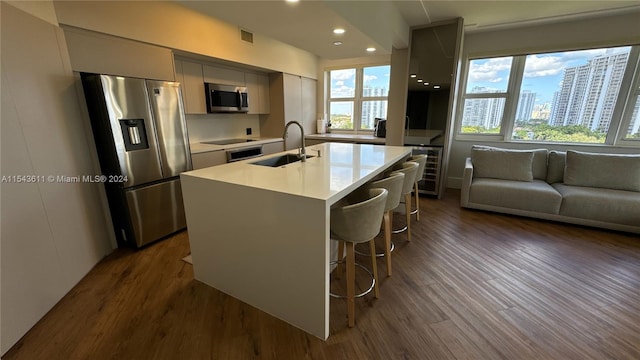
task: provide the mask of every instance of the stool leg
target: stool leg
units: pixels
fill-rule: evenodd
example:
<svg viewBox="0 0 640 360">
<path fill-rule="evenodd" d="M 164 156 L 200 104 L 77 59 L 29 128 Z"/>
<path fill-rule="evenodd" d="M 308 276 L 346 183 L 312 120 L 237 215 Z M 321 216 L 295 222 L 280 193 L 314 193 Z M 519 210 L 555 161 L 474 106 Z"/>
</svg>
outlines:
<svg viewBox="0 0 640 360">
<path fill-rule="evenodd" d="M 377 263 L 375 247 L 375 243 L 374 239 L 371 239 L 369 243 L 370 244 L 370 248 L 372 263 L 373 274 L 374 280 L 374 290 L 375 298 L 379 298 L 379 291 L 378 282 L 379 284 L 378 278 Z"/>
<path fill-rule="evenodd" d="M 419 203 L 419 197 L 418 186 L 418 182 L 415 182 L 415 189 L 416 207 L 416 221 L 419 221 L 420 214 Z"/>
<path fill-rule="evenodd" d="M 342 275 L 343 268 L 342 267 L 342 262 L 344 258 L 344 241 L 340 240 L 338 242 L 338 252 L 337 259 L 338 261 L 336 270 L 336 274 L 335 279 L 340 279 Z"/>
<path fill-rule="evenodd" d="M 411 241 L 411 193 L 407 193 L 406 195 L 405 193 L 405 204 L 407 232 L 407 237 L 408 241 Z"/>
<path fill-rule="evenodd" d="M 384 221 L 385 243 L 385 255 L 387 266 L 387 276 L 392 276 L 391 253 L 391 218 L 392 210 L 385 212 L 383 217 Z"/>
<path fill-rule="evenodd" d="M 348 317 L 348 327 L 354 327 L 355 323 L 355 265 L 354 242 L 346 242 L 347 254 L 347 262 L 346 266 L 347 276 L 347 295 Z"/>
</svg>

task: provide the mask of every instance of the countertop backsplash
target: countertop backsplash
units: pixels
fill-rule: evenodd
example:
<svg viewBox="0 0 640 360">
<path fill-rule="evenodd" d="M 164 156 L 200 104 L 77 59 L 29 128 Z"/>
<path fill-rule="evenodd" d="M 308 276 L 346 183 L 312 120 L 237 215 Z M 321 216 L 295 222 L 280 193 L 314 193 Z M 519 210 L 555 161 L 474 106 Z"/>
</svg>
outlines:
<svg viewBox="0 0 640 360">
<path fill-rule="evenodd" d="M 249 137 L 256 138 L 260 137 L 260 124 L 259 115 L 255 114 L 241 114 L 237 113 L 229 114 L 220 113 L 218 114 L 194 115 L 186 115 L 189 138 L 190 143 L 194 143 L 202 141 L 220 139 Z M 251 135 L 247 135 L 246 129 L 251 127 Z"/>
</svg>

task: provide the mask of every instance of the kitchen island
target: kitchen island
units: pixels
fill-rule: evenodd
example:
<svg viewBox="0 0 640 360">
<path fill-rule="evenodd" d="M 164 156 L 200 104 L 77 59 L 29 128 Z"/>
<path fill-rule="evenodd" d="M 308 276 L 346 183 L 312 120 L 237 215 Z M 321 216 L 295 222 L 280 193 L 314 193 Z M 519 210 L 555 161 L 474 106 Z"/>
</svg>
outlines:
<svg viewBox="0 0 640 360">
<path fill-rule="evenodd" d="M 326 143 L 307 147 L 307 154 L 313 157 L 283 166 L 272 167 L 253 164 L 257 161 L 285 154 L 281 153 L 258 159 L 253 159 L 182 173 L 181 180 L 195 279 L 200 281 L 266 312 L 322 339 L 329 336 L 329 314 L 330 206 L 411 154 L 411 148 L 362 144 Z"/>
</svg>

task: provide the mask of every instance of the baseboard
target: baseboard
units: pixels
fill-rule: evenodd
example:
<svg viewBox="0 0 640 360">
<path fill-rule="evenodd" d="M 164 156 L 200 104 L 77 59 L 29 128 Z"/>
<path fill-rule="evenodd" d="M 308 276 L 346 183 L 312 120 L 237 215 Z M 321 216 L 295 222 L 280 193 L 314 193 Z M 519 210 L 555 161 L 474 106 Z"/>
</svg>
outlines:
<svg viewBox="0 0 640 360">
<path fill-rule="evenodd" d="M 449 188 L 457 189 L 461 189 L 462 187 L 463 180 L 462 177 L 448 177 L 447 180 L 446 187 Z"/>
</svg>

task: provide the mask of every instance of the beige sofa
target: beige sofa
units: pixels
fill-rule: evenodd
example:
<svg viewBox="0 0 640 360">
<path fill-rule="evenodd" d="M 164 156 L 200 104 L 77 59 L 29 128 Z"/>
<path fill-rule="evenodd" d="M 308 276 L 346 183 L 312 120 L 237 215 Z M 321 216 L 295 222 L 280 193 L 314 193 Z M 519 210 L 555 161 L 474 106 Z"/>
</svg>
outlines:
<svg viewBox="0 0 640 360">
<path fill-rule="evenodd" d="M 561 152 L 543 149 L 531 150 L 514 150 L 480 146 L 473 146 L 470 157 L 466 161 L 461 192 L 461 207 L 478 209 L 597 227 L 640 234 L 640 155 L 597 154 L 573 151 Z"/>
</svg>

